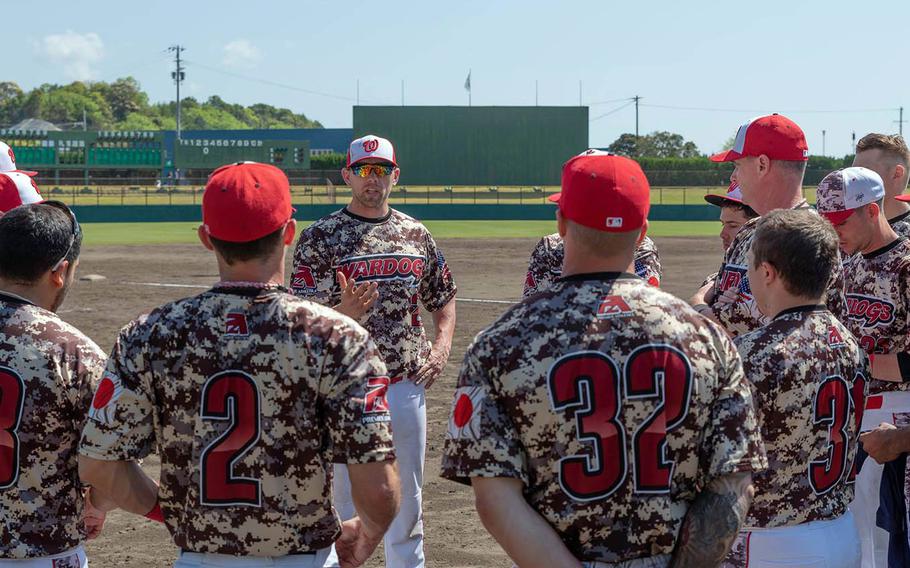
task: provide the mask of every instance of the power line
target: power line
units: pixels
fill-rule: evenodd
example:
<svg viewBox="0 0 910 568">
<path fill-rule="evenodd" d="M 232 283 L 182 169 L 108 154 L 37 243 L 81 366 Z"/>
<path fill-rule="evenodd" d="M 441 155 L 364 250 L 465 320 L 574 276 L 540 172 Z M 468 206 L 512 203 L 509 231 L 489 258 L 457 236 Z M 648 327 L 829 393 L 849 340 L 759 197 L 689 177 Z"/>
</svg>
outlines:
<svg viewBox="0 0 910 568">
<path fill-rule="evenodd" d="M 594 122 L 603 118 L 607 116 L 611 115 L 632 105 L 636 103 L 634 99 L 628 100 L 628 98 L 626 103 L 614 109 L 589 120 L 589 123 Z"/>
<path fill-rule="evenodd" d="M 677 110 L 709 112 L 755 113 L 767 113 L 768 109 L 736 109 L 724 108 L 702 107 L 691 107 L 668 105 L 641 103 L 640 106 L 646 107 Z M 799 114 L 818 113 L 860 113 L 883 112 L 893 112 L 897 110 L 896 108 L 881 108 L 877 109 L 781 109 L 780 112 Z"/>
<path fill-rule="evenodd" d="M 197 62 L 183 59 L 183 62 L 210 71 L 224 75 L 281 88 L 298 92 L 339 100 L 354 102 L 358 104 L 365 102 L 372 102 L 376 103 L 378 101 L 366 101 L 363 99 L 328 93 L 307 89 L 270 80 L 246 75 L 225 70 L 210 66 Z"/>
<path fill-rule="evenodd" d="M 588 106 L 592 106 L 601 105 L 633 100 L 633 97 L 627 97 L 623 98 L 609 100 L 593 102 L 588 103 Z"/>
</svg>

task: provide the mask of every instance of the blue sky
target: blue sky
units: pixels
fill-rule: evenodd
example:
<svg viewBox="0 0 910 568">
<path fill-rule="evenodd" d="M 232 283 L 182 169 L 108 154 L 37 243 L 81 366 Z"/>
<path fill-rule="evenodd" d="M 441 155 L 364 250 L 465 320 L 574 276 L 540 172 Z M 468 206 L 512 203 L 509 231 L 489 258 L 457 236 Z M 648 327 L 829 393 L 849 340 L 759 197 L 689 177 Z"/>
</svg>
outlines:
<svg viewBox="0 0 910 568">
<path fill-rule="evenodd" d="M 37 14 L 34 5 L 20 2 L 5 7 L 6 20 L 25 24 L 5 26 L 8 59 L 2 77 L 25 88 L 80 79 L 111 80 L 128 74 L 136 77 L 154 101 L 173 99 L 172 62 L 166 46 L 179 43 L 186 47 L 186 95 L 202 99 L 217 93 L 227 101 L 248 104 L 263 102 L 303 112 L 329 127 L 349 127 L 359 78 L 361 104 L 400 104 L 402 79 L 406 105 L 467 105 L 464 80 L 471 69 L 474 105 L 534 105 L 536 80 L 540 105 L 578 105 L 581 80 L 583 104 L 590 105 L 590 145 L 605 146 L 622 133 L 634 130 L 634 109 L 622 100 L 641 95 L 640 131 L 668 130 L 682 134 L 705 152 L 716 151 L 744 120 L 767 112 L 782 111 L 804 127 L 812 153 L 822 154 L 822 129 L 826 130 L 825 154 L 841 156 L 851 151 L 851 132 L 897 132 L 898 106 L 907 105 L 906 119 L 910 120 L 910 74 L 906 72 L 910 2 L 768 1 L 761 3 L 556 1 L 362 2 L 293 1 L 71 2 L 47 0 Z"/>
</svg>

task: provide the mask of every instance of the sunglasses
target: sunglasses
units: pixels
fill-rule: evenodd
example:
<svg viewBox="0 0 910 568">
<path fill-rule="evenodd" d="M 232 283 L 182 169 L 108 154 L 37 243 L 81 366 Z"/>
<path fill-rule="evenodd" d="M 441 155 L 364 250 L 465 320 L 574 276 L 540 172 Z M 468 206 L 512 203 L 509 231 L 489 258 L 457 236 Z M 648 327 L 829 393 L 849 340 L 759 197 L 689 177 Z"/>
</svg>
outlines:
<svg viewBox="0 0 910 568">
<path fill-rule="evenodd" d="M 367 178 L 370 174 L 375 172 L 380 177 L 389 176 L 394 170 L 396 166 L 389 164 L 364 164 L 358 165 L 351 166 L 351 171 L 357 176 L 363 178 Z"/>
<path fill-rule="evenodd" d="M 73 212 L 67 205 L 62 202 L 53 200 L 42 201 L 43 204 L 51 206 L 61 210 L 67 214 L 71 221 L 72 234 L 70 236 L 70 240 L 69 245 L 66 251 L 58 261 L 54 265 L 50 271 L 55 272 L 60 269 L 63 263 L 69 255 L 76 240 L 81 234 L 81 228 Z"/>
</svg>

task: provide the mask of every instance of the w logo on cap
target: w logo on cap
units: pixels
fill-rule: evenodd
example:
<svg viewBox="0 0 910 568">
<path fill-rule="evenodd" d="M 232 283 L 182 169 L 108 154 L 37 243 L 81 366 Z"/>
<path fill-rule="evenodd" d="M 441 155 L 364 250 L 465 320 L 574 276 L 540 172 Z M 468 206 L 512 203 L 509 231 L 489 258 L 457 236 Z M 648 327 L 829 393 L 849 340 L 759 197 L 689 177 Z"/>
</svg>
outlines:
<svg viewBox="0 0 910 568">
<path fill-rule="evenodd" d="M 370 153 L 374 152 L 378 149 L 379 145 L 379 141 L 374 138 L 372 139 L 368 139 L 363 142 L 363 148 L 365 152 Z"/>
</svg>

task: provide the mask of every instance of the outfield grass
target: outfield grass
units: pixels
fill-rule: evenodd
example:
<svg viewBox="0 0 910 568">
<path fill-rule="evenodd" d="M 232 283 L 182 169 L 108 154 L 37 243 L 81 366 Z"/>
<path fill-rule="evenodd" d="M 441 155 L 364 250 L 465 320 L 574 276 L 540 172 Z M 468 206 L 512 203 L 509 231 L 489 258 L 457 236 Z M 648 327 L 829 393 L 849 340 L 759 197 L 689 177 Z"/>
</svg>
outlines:
<svg viewBox="0 0 910 568">
<path fill-rule="evenodd" d="M 187 222 L 158 222 L 154 223 L 92 223 L 83 225 L 86 246 L 113 245 L 180 244 L 198 242 L 196 231 L 199 223 Z M 429 221 L 424 222 L 436 239 L 457 238 L 534 238 L 556 231 L 555 221 L 473 221 Z M 650 224 L 649 234 L 653 236 L 691 236 L 695 237 L 714 236 L 719 230 L 718 222 L 711 221 L 655 221 Z M 309 222 L 298 223 L 300 228 L 307 226 Z"/>
</svg>

